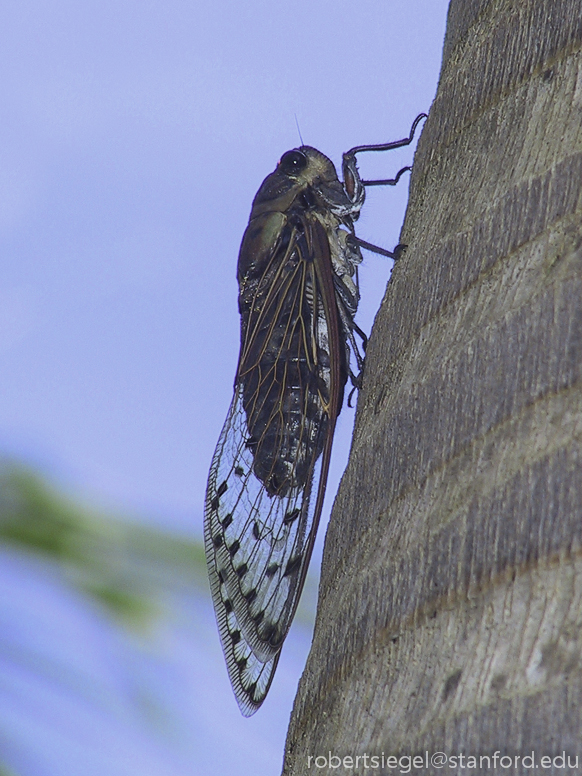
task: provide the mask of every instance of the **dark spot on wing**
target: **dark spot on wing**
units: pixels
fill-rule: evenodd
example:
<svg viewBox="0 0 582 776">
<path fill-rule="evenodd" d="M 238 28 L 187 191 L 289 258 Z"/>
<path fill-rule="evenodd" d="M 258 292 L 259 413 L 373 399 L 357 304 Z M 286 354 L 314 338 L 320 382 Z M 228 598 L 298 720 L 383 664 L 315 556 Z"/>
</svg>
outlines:
<svg viewBox="0 0 582 776">
<path fill-rule="evenodd" d="M 236 569 L 236 573 L 239 578 L 242 578 L 248 571 L 248 564 L 244 563 Z"/>
<path fill-rule="evenodd" d="M 241 632 L 238 630 L 236 630 L 231 633 L 231 638 L 234 645 L 236 645 L 241 639 Z"/>
<path fill-rule="evenodd" d="M 228 549 L 229 553 L 233 558 L 240 548 L 240 542 L 236 539 L 230 546 Z"/>
<path fill-rule="evenodd" d="M 279 568 L 279 564 L 275 563 L 271 563 L 267 568 L 265 572 L 267 576 L 268 577 L 272 577 L 276 573 Z"/>
<path fill-rule="evenodd" d="M 222 534 L 218 534 L 212 539 L 214 547 L 218 549 L 222 546 L 224 539 L 224 538 Z"/>
<path fill-rule="evenodd" d="M 224 584 L 225 580 L 225 575 L 223 571 L 219 569 L 218 573 L 218 577 L 221 584 Z"/>
<path fill-rule="evenodd" d="M 268 623 L 264 629 L 261 635 L 264 640 L 269 641 L 272 645 L 276 644 L 278 634 L 278 630 L 277 626 L 272 623 Z"/>
<path fill-rule="evenodd" d="M 239 477 L 240 477 L 244 476 L 245 472 L 243 468 L 240 466 L 235 466 L 234 471 L 235 475 Z"/>
<path fill-rule="evenodd" d="M 285 569 L 283 576 L 289 576 L 296 572 L 300 568 L 302 559 L 302 555 L 298 555 L 289 560 Z"/>
<path fill-rule="evenodd" d="M 242 671 L 247 667 L 248 661 L 246 657 L 243 657 L 236 661 L 236 663 L 237 667 Z"/>
<path fill-rule="evenodd" d="M 260 611 L 259 613 L 252 618 L 255 623 L 258 624 L 264 619 L 265 612 L 264 611 Z"/>
<path fill-rule="evenodd" d="M 283 519 L 283 524 L 288 525 L 295 521 L 299 517 L 300 513 L 300 509 L 296 508 L 285 515 Z"/>
<path fill-rule="evenodd" d="M 214 496 L 210 503 L 211 507 L 214 511 L 218 510 L 220 503 L 219 497 L 218 496 Z"/>
<path fill-rule="evenodd" d="M 217 490 L 217 496 L 219 497 L 223 495 L 226 491 L 228 489 L 228 485 L 226 481 L 223 481 L 220 485 Z"/>
<path fill-rule="evenodd" d="M 221 522 L 222 528 L 226 529 L 230 526 L 233 521 L 233 517 L 232 514 L 227 514 Z"/>
<path fill-rule="evenodd" d="M 223 603 L 227 614 L 231 613 L 233 611 L 233 607 L 232 602 L 228 599 L 224 599 Z"/>
<path fill-rule="evenodd" d="M 253 530 L 252 528 L 253 537 L 257 540 L 261 539 L 260 538 L 260 531 L 258 523 L 255 521 L 253 525 Z"/>
<path fill-rule="evenodd" d="M 257 591 L 255 588 L 251 588 L 246 594 L 243 594 L 243 596 L 248 603 L 252 603 L 257 597 Z"/>
</svg>

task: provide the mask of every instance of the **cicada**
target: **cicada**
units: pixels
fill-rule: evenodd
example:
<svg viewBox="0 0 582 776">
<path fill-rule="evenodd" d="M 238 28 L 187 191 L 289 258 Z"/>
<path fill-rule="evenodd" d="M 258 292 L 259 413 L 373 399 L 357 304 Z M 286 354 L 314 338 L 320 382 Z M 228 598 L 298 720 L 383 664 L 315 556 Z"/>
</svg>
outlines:
<svg viewBox="0 0 582 776">
<path fill-rule="evenodd" d="M 341 183 L 332 161 L 316 149 L 305 145 L 286 152 L 256 194 L 238 258 L 239 309 L 241 317 L 241 347 L 234 385 L 234 396 L 212 460 L 205 501 L 205 545 L 212 596 L 222 644 L 233 689 L 243 715 L 250 716 L 261 706 L 269 688 L 303 588 L 323 504 L 336 420 L 341 412 L 347 380 L 359 387 L 363 361 L 355 336 L 366 339 L 354 320 L 359 300 L 357 269 L 362 259 L 361 246 L 394 257 L 393 253 L 368 244 L 356 237 L 354 226 L 364 202 L 366 185 L 395 184 L 407 166 L 392 180 L 362 181 L 356 166 L 356 153 L 371 150 L 388 150 L 410 144 L 423 113 L 414 121 L 409 138 L 381 145 L 355 147 L 343 155 Z"/>
</svg>

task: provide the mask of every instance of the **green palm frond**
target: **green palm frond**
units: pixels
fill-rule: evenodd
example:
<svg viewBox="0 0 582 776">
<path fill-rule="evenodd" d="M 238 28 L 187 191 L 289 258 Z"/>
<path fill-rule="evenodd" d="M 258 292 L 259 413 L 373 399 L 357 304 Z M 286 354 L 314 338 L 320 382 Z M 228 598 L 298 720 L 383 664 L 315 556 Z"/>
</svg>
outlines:
<svg viewBox="0 0 582 776">
<path fill-rule="evenodd" d="M 69 581 L 105 606 L 107 610 L 127 621 L 138 623 L 146 621 L 160 606 L 164 588 L 205 584 L 204 548 L 196 541 L 116 517 L 99 514 L 96 510 L 85 507 L 60 493 L 40 476 L 25 466 L 6 460 L 0 463 L 0 542 L 54 561 L 63 569 Z"/>
</svg>

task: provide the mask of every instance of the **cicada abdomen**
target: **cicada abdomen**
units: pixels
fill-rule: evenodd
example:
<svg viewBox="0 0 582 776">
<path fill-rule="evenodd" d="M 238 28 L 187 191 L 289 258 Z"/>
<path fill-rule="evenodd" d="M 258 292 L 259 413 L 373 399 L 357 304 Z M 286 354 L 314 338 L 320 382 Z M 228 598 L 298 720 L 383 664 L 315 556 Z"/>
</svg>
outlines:
<svg viewBox="0 0 582 776">
<path fill-rule="evenodd" d="M 341 411 L 347 379 L 359 384 L 349 362 L 353 353 L 359 374 L 363 363 L 353 332 L 361 333 L 354 321 L 359 299 L 356 268 L 361 261 L 360 242 L 353 229 L 365 198 L 365 183 L 359 178 L 354 155 L 362 150 L 393 147 L 411 142 L 418 118 L 408 139 L 384 146 L 359 147 L 344 155 L 342 184 L 330 159 L 307 145 L 285 153 L 273 173 L 266 177 L 255 198 L 239 254 L 238 269 L 241 347 L 232 403 L 211 464 L 205 504 L 205 544 L 212 595 L 229 674 L 242 713 L 247 716 L 255 712 L 265 698 L 300 597 L 322 509 L 336 419 Z"/>
</svg>

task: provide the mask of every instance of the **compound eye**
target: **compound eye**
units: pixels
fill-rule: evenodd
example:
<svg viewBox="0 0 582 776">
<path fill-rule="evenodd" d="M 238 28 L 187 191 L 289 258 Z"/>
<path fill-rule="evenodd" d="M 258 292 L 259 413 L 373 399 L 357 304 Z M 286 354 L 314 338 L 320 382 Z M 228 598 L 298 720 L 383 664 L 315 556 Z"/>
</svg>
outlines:
<svg viewBox="0 0 582 776">
<path fill-rule="evenodd" d="M 284 173 L 288 175 L 296 174 L 303 170 L 306 166 L 308 161 L 306 155 L 302 152 L 297 150 L 293 150 L 285 153 L 282 157 L 279 163 L 279 166 Z"/>
</svg>

